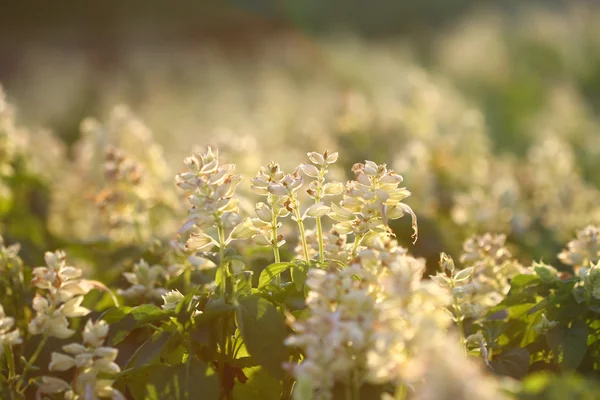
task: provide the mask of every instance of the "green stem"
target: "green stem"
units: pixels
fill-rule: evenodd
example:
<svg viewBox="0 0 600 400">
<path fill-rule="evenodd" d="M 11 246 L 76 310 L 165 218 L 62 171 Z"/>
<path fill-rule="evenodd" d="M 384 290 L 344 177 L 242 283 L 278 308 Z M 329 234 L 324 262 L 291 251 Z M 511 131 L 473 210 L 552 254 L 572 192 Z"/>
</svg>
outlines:
<svg viewBox="0 0 600 400">
<path fill-rule="evenodd" d="M 325 259 L 324 252 L 324 248 L 323 233 L 321 217 L 317 217 L 316 220 L 317 232 L 319 248 L 319 262 L 323 263 Z M 317 186 L 315 198 L 315 204 L 321 202 L 323 193 L 323 186 L 325 178 L 326 170 L 326 163 L 321 168 L 319 173 L 319 177 L 317 181 Z"/>
<path fill-rule="evenodd" d="M 352 382 L 353 388 L 353 395 L 355 400 L 360 400 L 360 394 L 361 380 L 359 379 L 359 375 L 355 368 L 353 371 L 353 378 Z"/>
<path fill-rule="evenodd" d="M 37 360 L 47 341 L 47 336 L 43 335 L 39 343 L 32 356 L 28 361 L 25 367 L 17 384 L 17 391 L 21 391 L 22 386 L 24 383 L 26 375 L 29 370 Z"/>
<path fill-rule="evenodd" d="M 396 391 L 395 400 L 404 400 L 406 399 L 408 394 L 406 385 L 404 383 L 400 383 L 397 388 Z"/>
<path fill-rule="evenodd" d="M 301 240 L 303 249 L 304 256 L 307 263 L 310 262 L 310 259 L 307 245 L 306 236 L 304 225 L 302 219 L 299 208 L 299 204 L 297 200 L 293 194 L 290 194 L 290 197 L 299 228 L 301 236 Z"/>
<path fill-rule="evenodd" d="M 6 344 L 4 346 L 4 351 L 8 369 L 9 371 L 9 381 L 12 381 L 16 375 L 16 372 L 14 360 L 14 355 L 12 351 L 12 347 L 10 345 Z"/>
<path fill-rule="evenodd" d="M 354 400 L 353 386 L 351 381 L 352 379 L 351 377 L 347 383 L 346 382 L 345 389 L 345 400 Z"/>
<path fill-rule="evenodd" d="M 225 301 L 228 302 L 229 300 L 227 293 L 227 286 L 229 279 L 229 272 L 227 269 L 227 265 L 225 261 L 225 233 L 219 216 L 217 219 L 217 227 L 219 246 L 219 263 L 218 270 L 221 275 L 222 279 L 221 285 L 222 283 L 221 291 L 224 296 Z"/>
<path fill-rule="evenodd" d="M 321 217 L 317 217 L 316 220 L 317 232 L 319 248 L 319 260 L 322 264 L 325 260 L 324 251 L 323 231 L 322 226 Z"/>
<path fill-rule="evenodd" d="M 465 330 L 464 329 L 463 317 L 460 310 L 460 305 L 457 298 L 455 296 L 453 305 L 455 312 L 456 318 L 460 336 L 461 343 L 461 347 L 462 347 L 465 354 L 469 353 L 468 352 L 466 346 Z"/>
<path fill-rule="evenodd" d="M 223 316 L 221 319 L 221 329 L 222 331 L 220 337 L 219 350 L 219 356 L 217 372 L 220 381 L 221 391 L 222 393 L 221 398 L 223 398 L 224 391 L 225 373 L 225 365 L 227 357 L 226 355 L 227 341 L 227 327 L 228 325 L 227 316 Z"/>
<path fill-rule="evenodd" d="M 351 254 L 351 260 L 355 258 L 356 257 L 356 253 L 360 244 L 363 239 L 364 235 L 357 235 L 355 238 Z"/>
<path fill-rule="evenodd" d="M 271 208 L 272 214 L 272 218 L 271 227 L 272 231 L 273 243 L 272 243 L 275 262 L 278 263 L 281 261 L 278 243 L 277 220 L 277 214 L 278 210 L 275 210 L 275 205 L 276 201 L 273 198 L 271 194 L 268 199 L 269 204 Z M 276 275 L 276 283 L 279 288 L 281 285 L 281 279 L 280 275 Z"/>
</svg>

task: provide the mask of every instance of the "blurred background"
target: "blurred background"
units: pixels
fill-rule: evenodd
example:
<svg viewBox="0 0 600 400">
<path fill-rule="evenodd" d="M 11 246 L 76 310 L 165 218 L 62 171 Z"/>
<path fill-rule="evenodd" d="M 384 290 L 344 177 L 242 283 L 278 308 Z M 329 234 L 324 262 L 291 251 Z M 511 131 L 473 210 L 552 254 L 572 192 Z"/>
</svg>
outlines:
<svg viewBox="0 0 600 400">
<path fill-rule="evenodd" d="M 409 243 L 410 222 L 401 220 L 396 227 L 400 241 L 435 267 L 440 250 L 457 254 L 465 237 L 487 231 L 507 233 L 518 257 L 556 262 L 555 255 L 577 230 L 600 220 L 600 3 L 595 1 L 376 0 L 367 2 L 356 0 L 212 0 L 167 2 L 163 1 L 93 2 L 10 2 L 0 12 L 0 82 L 15 113 L 5 113 L 3 124 L 15 144 L 2 156 L 12 171 L 4 174 L 0 212 L 3 234 L 25 244 L 34 260 L 42 249 L 88 243 L 112 237 L 115 226 L 103 224 L 95 197 L 110 185 L 102 173 L 106 147 L 116 146 L 147 170 L 146 185 L 138 196 L 147 202 L 135 212 L 144 213 L 149 236 L 169 236 L 182 211 L 172 177 L 183 168 L 182 159 L 196 146 L 215 145 L 249 180 L 260 166 L 274 159 L 289 171 L 305 159 L 305 151 L 339 150 L 339 170 L 333 172 L 338 179 L 347 179 L 352 164 L 367 159 L 387 164 L 403 175 L 413 196 L 407 201 L 420 217 L 421 236 L 415 248 Z"/>
</svg>

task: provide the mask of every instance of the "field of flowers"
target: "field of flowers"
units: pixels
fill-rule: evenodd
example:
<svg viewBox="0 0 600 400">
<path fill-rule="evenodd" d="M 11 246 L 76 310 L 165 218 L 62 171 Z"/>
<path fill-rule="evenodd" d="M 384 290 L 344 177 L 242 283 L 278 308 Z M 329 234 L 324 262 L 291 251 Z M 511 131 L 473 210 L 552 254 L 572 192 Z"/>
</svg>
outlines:
<svg viewBox="0 0 600 400">
<path fill-rule="evenodd" d="M 600 10 L 574 6 L 565 13 L 531 9 L 514 16 L 479 12 L 446 29 L 425 48 L 397 41 L 368 42 L 347 35 L 305 43 L 294 36 L 270 41 L 241 63 L 239 57 L 208 48 L 202 54 L 171 50 L 172 62 L 135 47 L 124 51 L 122 68 L 103 80 L 81 59 L 31 53 L 26 65 L 45 65 L 44 70 L 27 69 L 13 91 L 0 89 L 0 399 L 54 399 L 359 400 L 600 399 L 600 69 Z M 52 65 L 74 77 L 66 88 L 52 78 Z M 39 121 L 62 121 L 65 133 L 36 127 Z M 82 103 L 102 116 L 80 118 Z"/>
</svg>

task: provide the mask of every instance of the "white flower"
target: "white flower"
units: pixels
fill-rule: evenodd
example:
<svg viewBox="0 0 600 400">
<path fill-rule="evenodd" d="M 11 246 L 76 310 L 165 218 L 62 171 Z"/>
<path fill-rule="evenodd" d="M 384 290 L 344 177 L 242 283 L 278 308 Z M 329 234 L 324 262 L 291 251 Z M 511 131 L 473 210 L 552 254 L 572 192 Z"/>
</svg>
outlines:
<svg viewBox="0 0 600 400">
<path fill-rule="evenodd" d="M 14 318 L 5 316 L 4 309 L 0 304 L 0 358 L 4 351 L 4 346 L 11 346 L 16 345 L 22 343 L 20 332 L 16 329 L 12 329 L 14 325 Z"/>
<path fill-rule="evenodd" d="M 166 310 L 171 310 L 175 309 L 177 305 L 180 301 L 184 299 L 184 295 L 182 294 L 177 290 L 173 290 L 168 292 L 162 296 L 164 303 L 161 307 Z"/>
<path fill-rule="evenodd" d="M 109 328 L 108 324 L 104 320 L 100 320 L 94 323 L 90 320 L 88 320 L 84 328 L 83 335 L 83 343 L 93 347 L 97 347 L 101 346 L 105 339 L 108 333 Z"/>
</svg>

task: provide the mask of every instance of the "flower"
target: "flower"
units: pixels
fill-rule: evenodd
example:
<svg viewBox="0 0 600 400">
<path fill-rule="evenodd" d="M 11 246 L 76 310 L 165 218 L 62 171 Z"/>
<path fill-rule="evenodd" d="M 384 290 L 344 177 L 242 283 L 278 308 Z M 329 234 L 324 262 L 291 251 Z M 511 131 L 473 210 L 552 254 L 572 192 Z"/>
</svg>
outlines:
<svg viewBox="0 0 600 400">
<path fill-rule="evenodd" d="M 0 358 L 4 351 L 5 346 L 11 346 L 23 343 L 20 333 L 18 329 L 13 329 L 15 321 L 13 317 L 7 317 L 1 304 L 0 307 Z"/>
<path fill-rule="evenodd" d="M 184 161 L 190 171 L 176 175 L 177 185 L 182 189 L 191 193 L 187 199 L 192 206 L 189 212 L 189 218 L 178 232 L 185 233 L 195 228 L 194 233 L 187 242 L 187 249 L 195 252 L 213 243 L 225 246 L 226 243 L 220 243 L 211 236 L 209 230 L 215 227 L 220 230 L 229 231 L 227 242 L 233 240 L 251 237 L 253 233 L 249 223 L 239 216 L 239 201 L 233 197 L 237 187 L 242 179 L 241 175 L 234 174 L 235 165 L 231 164 L 219 165 L 218 154 L 209 147 L 205 154 L 195 154 Z M 239 225 L 243 226 L 235 230 Z"/>
<path fill-rule="evenodd" d="M 143 259 L 134 265 L 133 272 L 126 272 L 122 274 L 131 285 L 130 287 L 124 290 L 119 289 L 118 293 L 124 297 L 131 299 L 143 299 L 144 301 L 153 300 L 158 300 L 165 294 L 167 290 L 160 286 L 162 280 L 167 274 L 165 268 L 159 265 L 150 265 Z"/>
<path fill-rule="evenodd" d="M 577 238 L 571 241 L 567 245 L 567 249 L 563 250 L 558 256 L 559 260 L 565 264 L 570 265 L 576 268 L 576 272 L 580 267 L 586 267 L 593 263 L 600 261 L 600 228 L 596 226 L 590 225 L 577 233 Z"/>
<path fill-rule="evenodd" d="M 66 254 L 60 250 L 53 253 L 48 251 L 45 255 L 46 266 L 34 268 L 32 272 L 32 284 L 45 293 L 45 297 L 38 293 L 34 298 L 32 306 L 36 314 L 28 326 L 29 332 L 34 335 L 41 334 L 62 339 L 72 336 L 75 332 L 69 328 L 68 318 L 73 318 L 85 316 L 91 311 L 81 305 L 84 295 L 91 291 L 94 282 L 81 279 L 81 270 L 71 266 L 66 266 Z"/>
<path fill-rule="evenodd" d="M 53 393 L 68 392 L 64 397 L 88 399 L 90 395 L 102 398 L 110 397 L 114 399 L 120 399 L 124 398 L 120 392 L 112 387 L 113 380 L 107 379 L 99 379 L 99 374 L 115 374 L 121 371 L 119 366 L 115 363 L 118 353 L 118 349 L 102 346 L 108 333 L 108 324 L 102 320 L 95 321 L 88 320 L 84 328 L 82 344 L 76 343 L 65 345 L 61 348 L 66 354 L 55 352 L 51 353 L 51 361 L 48 367 L 50 371 L 62 372 L 75 368 L 74 380 L 72 386 L 58 378 L 46 376 L 42 377 L 42 382 L 39 387 L 39 393 Z"/>
<path fill-rule="evenodd" d="M 366 160 L 365 164 L 359 163 L 355 164 L 352 169 L 355 175 L 354 180 L 347 183 L 341 206 L 333 205 L 329 216 L 338 223 L 333 226 L 338 233 L 353 233 L 360 238 L 371 232 L 377 233 L 389 231 L 388 220 L 401 218 L 406 212 L 412 216 L 413 237 L 416 241 L 418 232 L 416 217 L 412 209 L 401 201 L 410 196 L 410 192 L 405 188 L 397 186 L 403 181 L 403 177 L 388 169 L 385 164 L 378 165 L 371 161 Z"/>
<path fill-rule="evenodd" d="M 162 296 L 164 303 L 162 306 L 163 309 L 168 310 L 172 310 L 176 308 L 180 301 L 184 299 L 184 295 L 177 290 L 173 290 L 168 292 Z"/>
</svg>

